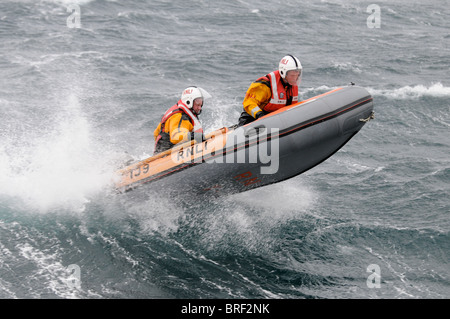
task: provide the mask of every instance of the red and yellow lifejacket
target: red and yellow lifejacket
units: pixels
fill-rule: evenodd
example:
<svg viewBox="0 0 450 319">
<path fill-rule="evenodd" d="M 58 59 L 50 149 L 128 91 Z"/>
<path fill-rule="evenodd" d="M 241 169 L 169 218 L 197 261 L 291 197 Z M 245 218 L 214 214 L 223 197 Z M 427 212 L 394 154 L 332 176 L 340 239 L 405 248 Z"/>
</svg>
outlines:
<svg viewBox="0 0 450 319">
<path fill-rule="evenodd" d="M 164 150 L 174 146 L 170 139 L 171 132 L 165 132 L 165 124 L 170 117 L 178 113 L 182 113 L 186 115 L 193 127 L 192 132 L 199 133 L 203 133 L 203 129 L 200 122 L 195 114 L 193 114 L 191 110 L 180 100 L 165 112 L 160 122 L 160 130 L 158 135 L 155 134 L 155 150 L 161 151 L 161 144 L 164 144 Z M 183 116 L 179 121 L 182 121 Z"/>
<path fill-rule="evenodd" d="M 270 87 L 272 95 L 269 101 L 266 105 L 262 107 L 263 111 L 267 113 L 275 111 L 285 106 L 298 102 L 298 85 L 293 86 L 287 85 L 285 86 L 281 77 L 278 70 L 273 72 L 272 72 L 265 76 L 264 76 L 255 81 L 258 82 L 269 82 Z"/>
</svg>

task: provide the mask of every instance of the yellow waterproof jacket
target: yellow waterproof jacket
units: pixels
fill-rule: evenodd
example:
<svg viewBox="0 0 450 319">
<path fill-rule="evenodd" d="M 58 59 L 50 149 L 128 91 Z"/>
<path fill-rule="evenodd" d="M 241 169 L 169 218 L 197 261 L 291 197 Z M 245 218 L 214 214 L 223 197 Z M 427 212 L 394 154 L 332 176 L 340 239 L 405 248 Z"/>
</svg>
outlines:
<svg viewBox="0 0 450 319">
<path fill-rule="evenodd" d="M 245 111 L 254 118 L 256 118 L 257 114 L 263 111 L 265 105 L 267 105 L 271 98 L 272 93 L 270 87 L 268 85 L 258 81 L 252 83 L 247 91 L 246 95 L 243 102 L 243 106 Z"/>
<path fill-rule="evenodd" d="M 190 140 L 190 132 L 192 132 L 194 128 L 187 115 L 181 112 L 174 114 L 168 118 L 164 125 L 164 132 L 168 134 L 170 139 L 170 143 L 176 144 Z M 154 132 L 154 137 L 156 141 L 161 132 L 161 122 L 157 127 Z"/>
<path fill-rule="evenodd" d="M 243 104 L 245 112 L 253 118 L 258 118 L 259 114 L 263 115 L 267 113 L 273 112 L 287 105 L 298 102 L 298 86 L 286 84 L 282 79 L 279 70 L 272 72 L 267 75 L 260 78 L 251 84 L 244 99 Z"/>
</svg>

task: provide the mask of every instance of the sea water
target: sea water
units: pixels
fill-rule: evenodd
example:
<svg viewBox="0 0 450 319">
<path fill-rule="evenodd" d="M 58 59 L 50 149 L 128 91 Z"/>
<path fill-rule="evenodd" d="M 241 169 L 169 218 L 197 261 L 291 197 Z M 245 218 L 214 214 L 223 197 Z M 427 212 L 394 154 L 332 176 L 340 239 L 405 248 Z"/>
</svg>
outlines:
<svg viewBox="0 0 450 319">
<path fill-rule="evenodd" d="M 192 1 L 32 0 L 0 2 L 0 298 L 446 298 L 450 297 L 449 259 L 450 99 L 450 64 L 449 7 L 447 1 L 356 1 L 338 0 L 316 1 Z M 153 133 L 163 113 L 178 100 L 183 89 L 191 84 L 203 87 L 214 97 L 205 104 L 200 118 L 207 132 L 237 123 L 246 89 L 255 79 L 277 69 L 279 60 L 286 54 L 296 55 L 304 66 L 299 98 L 306 99 L 352 82 L 367 89 L 374 97 L 375 117 L 343 148 L 322 164 L 295 178 L 241 194 L 185 204 L 174 198 L 148 193 L 147 198 L 135 198 L 111 191 L 111 176 L 125 161 L 145 159 L 153 153 Z"/>
</svg>

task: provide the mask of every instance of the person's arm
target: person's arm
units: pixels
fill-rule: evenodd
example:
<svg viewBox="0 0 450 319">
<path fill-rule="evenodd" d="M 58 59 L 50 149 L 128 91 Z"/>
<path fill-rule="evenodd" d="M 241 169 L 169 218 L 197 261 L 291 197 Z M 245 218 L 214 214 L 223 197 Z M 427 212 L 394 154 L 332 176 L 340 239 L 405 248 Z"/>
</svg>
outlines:
<svg viewBox="0 0 450 319">
<path fill-rule="evenodd" d="M 264 114 L 263 111 L 264 107 L 269 101 L 271 97 L 271 92 L 270 88 L 266 85 L 262 83 L 252 83 L 247 91 L 246 95 L 243 102 L 244 110 L 250 115 L 256 119 Z"/>
<path fill-rule="evenodd" d="M 153 135 L 154 133 L 154 136 L 155 142 L 160 133 L 161 127 L 161 123 L 159 123 L 156 129 L 155 128 Z"/>
</svg>

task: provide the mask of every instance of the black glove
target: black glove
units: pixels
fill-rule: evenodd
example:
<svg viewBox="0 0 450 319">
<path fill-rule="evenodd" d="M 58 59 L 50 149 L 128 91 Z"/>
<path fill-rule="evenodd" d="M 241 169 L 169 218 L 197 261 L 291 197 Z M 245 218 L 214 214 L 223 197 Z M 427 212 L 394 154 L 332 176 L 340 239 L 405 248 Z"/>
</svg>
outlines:
<svg viewBox="0 0 450 319">
<path fill-rule="evenodd" d="M 261 117 L 265 115 L 262 111 L 260 112 L 259 112 L 255 115 L 255 119 L 259 119 Z"/>
</svg>

